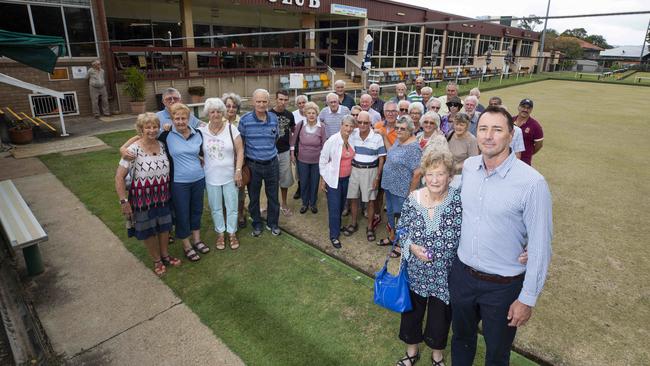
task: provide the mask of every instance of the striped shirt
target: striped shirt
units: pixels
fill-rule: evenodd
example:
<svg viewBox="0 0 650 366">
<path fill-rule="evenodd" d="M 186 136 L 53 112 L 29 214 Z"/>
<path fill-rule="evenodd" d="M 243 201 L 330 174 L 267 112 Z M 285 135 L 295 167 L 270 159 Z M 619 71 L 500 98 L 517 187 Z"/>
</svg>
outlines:
<svg viewBox="0 0 650 366">
<path fill-rule="evenodd" d="M 482 272 L 504 276 L 515 276 L 525 272 L 523 287 L 518 298 L 524 304 L 534 306 L 544 284 L 551 256 L 552 224 L 552 203 L 550 191 L 544 177 L 534 169 L 518 159 L 511 153 L 507 159 L 492 172 L 488 173 L 484 164 L 482 155 L 468 158 L 464 163 L 461 184 L 461 194 L 463 211 L 461 235 L 458 256 L 463 263 Z M 528 261 L 526 265 L 519 264 L 518 257 L 527 246 L 528 252 Z"/>
<path fill-rule="evenodd" d="M 380 156 L 386 156 L 387 153 L 384 144 L 382 136 L 376 133 L 372 130 L 370 130 L 368 135 L 364 141 L 359 134 L 359 129 L 355 129 L 349 137 L 349 143 L 355 148 L 355 153 L 354 162 L 364 165 L 372 165 L 376 164 Z"/>
<path fill-rule="evenodd" d="M 423 99 L 422 95 L 420 94 L 415 90 L 412 90 L 407 96 L 407 98 L 410 103 L 418 102 L 422 103 Z"/>
<path fill-rule="evenodd" d="M 273 159 L 277 156 L 276 142 L 279 137 L 279 129 L 277 117 L 274 113 L 266 113 L 266 122 L 262 121 L 257 118 L 255 111 L 251 111 L 242 116 L 239 123 L 238 128 L 245 144 L 245 157 L 251 159 L 261 161 L 265 161 Z"/>
<path fill-rule="evenodd" d="M 324 126 L 326 134 L 326 139 L 327 139 L 336 133 L 340 131 L 340 127 L 343 117 L 350 114 L 350 110 L 346 107 L 340 104 L 336 112 L 332 112 L 329 106 L 324 107 L 319 114 L 318 119 Z"/>
</svg>

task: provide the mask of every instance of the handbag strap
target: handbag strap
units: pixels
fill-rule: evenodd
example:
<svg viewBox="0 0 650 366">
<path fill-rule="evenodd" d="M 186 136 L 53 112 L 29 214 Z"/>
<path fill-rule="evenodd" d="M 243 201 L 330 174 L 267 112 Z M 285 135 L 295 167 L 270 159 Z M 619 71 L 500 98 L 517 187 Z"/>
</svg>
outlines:
<svg viewBox="0 0 650 366">
<path fill-rule="evenodd" d="M 400 239 L 400 237 L 406 234 L 406 229 L 402 228 L 397 228 L 395 231 L 395 238 L 391 247 L 387 255 L 385 260 L 384 267 L 386 268 L 391 257 L 390 256 L 391 253 L 395 248 Z M 401 263 L 402 261 L 400 259 L 400 271 L 401 269 Z"/>
<path fill-rule="evenodd" d="M 232 125 L 228 122 L 227 121 L 231 141 L 233 149 L 234 156 L 234 160 L 233 162 L 235 171 L 237 169 L 236 167 L 237 155 L 236 148 L 235 148 L 233 136 L 232 131 Z"/>
</svg>

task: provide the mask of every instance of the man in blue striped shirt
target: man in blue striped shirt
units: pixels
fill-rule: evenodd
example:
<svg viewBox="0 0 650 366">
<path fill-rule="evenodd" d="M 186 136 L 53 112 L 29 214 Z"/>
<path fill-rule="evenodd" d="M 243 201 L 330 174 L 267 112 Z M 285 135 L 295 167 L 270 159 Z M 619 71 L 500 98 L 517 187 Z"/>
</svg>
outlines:
<svg viewBox="0 0 650 366">
<path fill-rule="evenodd" d="M 279 181 L 279 164 L 277 154 L 276 142 L 279 138 L 279 127 L 276 115 L 268 112 L 269 94 L 265 89 L 256 89 L 253 94 L 254 111 L 249 112 L 241 117 L 238 127 L 244 142 L 246 163 L 251 171 L 251 179 L 248 185 L 249 199 L 249 212 L 253 220 L 253 237 L 259 237 L 262 232 L 262 226 L 260 210 L 260 195 L 262 183 L 264 183 L 266 196 L 268 201 L 267 216 L 267 228 L 276 236 L 281 234 L 278 224 L 280 207 L 278 199 Z"/>
<path fill-rule="evenodd" d="M 482 155 L 469 158 L 464 162 L 461 186 L 461 193 L 463 210 L 461 236 L 457 259 L 450 274 L 449 283 L 453 330 L 452 345 L 452 362 L 454 366 L 472 365 L 476 349 L 478 322 L 482 321 L 483 333 L 486 343 L 485 365 L 508 365 L 510 350 L 518 327 L 524 325 L 528 320 L 544 285 L 551 256 L 552 224 L 552 202 L 550 192 L 544 177 L 531 167 L 516 158 L 515 153 L 509 148 L 513 135 L 513 125 L 511 117 L 505 109 L 491 105 L 480 116 L 477 129 L 477 139 Z M 527 264 L 522 264 L 519 257 L 526 249 L 528 254 Z"/>
</svg>

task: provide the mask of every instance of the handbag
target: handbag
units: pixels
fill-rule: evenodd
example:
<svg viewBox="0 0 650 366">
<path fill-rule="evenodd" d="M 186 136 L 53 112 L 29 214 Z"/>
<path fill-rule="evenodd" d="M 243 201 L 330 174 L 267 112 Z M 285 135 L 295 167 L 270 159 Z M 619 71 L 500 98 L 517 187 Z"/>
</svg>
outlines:
<svg viewBox="0 0 650 366">
<path fill-rule="evenodd" d="M 400 269 L 396 276 L 387 271 L 387 265 L 390 258 L 390 253 L 395 247 L 400 237 L 404 230 L 399 228 L 396 232 L 396 236 L 392 246 L 386 258 L 383 268 L 375 274 L 374 289 L 374 303 L 389 310 L 401 313 L 411 311 L 412 307 L 409 291 L 407 263 L 403 258 L 400 263 Z"/>
<path fill-rule="evenodd" d="M 247 166 L 245 158 L 244 161 L 243 165 L 241 169 L 242 179 L 242 186 L 246 186 L 250 183 L 251 177 L 251 175 L 250 168 Z M 234 150 L 235 150 L 235 146 L 233 137 L 232 132 L 232 125 L 229 124 L 229 132 L 233 149 Z M 237 155 L 236 151 L 234 151 L 234 164 L 235 170 L 236 172 L 236 167 Z"/>
</svg>

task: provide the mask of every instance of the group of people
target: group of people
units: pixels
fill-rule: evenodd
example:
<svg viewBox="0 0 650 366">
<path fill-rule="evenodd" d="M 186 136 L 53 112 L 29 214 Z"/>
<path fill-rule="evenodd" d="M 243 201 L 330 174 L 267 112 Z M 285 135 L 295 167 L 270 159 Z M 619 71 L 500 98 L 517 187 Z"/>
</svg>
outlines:
<svg viewBox="0 0 650 366">
<path fill-rule="evenodd" d="M 248 193 L 253 238 L 261 236 L 265 225 L 272 235 L 280 235 L 279 216 L 293 214 L 287 203 L 288 189 L 297 183 L 295 198 L 301 201 L 299 214 L 316 213 L 319 190 L 327 196 L 329 239 L 333 248 L 342 248 L 341 236 L 353 236 L 358 230 L 360 212 L 367 218 L 365 233 L 367 240 L 381 246 L 394 245 L 396 229 L 403 233 L 391 256 L 400 257 L 408 269 L 413 310 L 402 314 L 399 336 L 407 345 L 406 355 L 396 363 L 401 366 L 412 366 L 421 358 L 417 345 L 423 341 L 432 349 L 432 365 L 443 366 L 442 351 L 446 347 L 448 330 L 453 324 L 452 357 L 454 365 L 470 365 L 474 357 L 478 322 L 483 320 L 487 364 L 506 364 L 516 328 L 527 321 L 543 286 L 549 261 L 552 230 L 550 194 L 544 178 L 531 167 L 532 156 L 542 148 L 543 134 L 540 124 L 532 118 L 533 100 L 521 99 L 516 117 L 510 116 L 498 97 L 491 98 L 487 107 L 479 103 L 480 91 L 475 88 L 461 101 L 456 83 L 448 83 L 445 95 L 436 99 L 420 77 L 408 95 L 404 84 L 397 85 L 395 96 L 385 101 L 379 97 L 380 86 L 372 83 L 356 104 L 340 80 L 334 83 L 335 90 L 327 95 L 324 109 L 302 95 L 295 98 L 296 111 L 288 112 L 289 92 L 277 90 L 272 107 L 270 92 L 259 88 L 252 94 L 252 111 L 239 117 L 240 98 L 233 94 L 205 100 L 204 114 L 209 122 L 203 123 L 192 115 L 174 88 L 163 92 L 164 111 L 139 115 L 136 125 L 138 135 L 121 146 L 122 159 L 116 174 L 116 188 L 124 214 L 129 218 L 129 235 L 144 241 L 154 263 L 154 271 L 161 276 L 167 267 L 181 264 L 167 250 L 173 218 L 175 237 L 182 241 L 186 258 L 193 262 L 211 250 L 201 239 L 200 226 L 204 190 L 206 191 L 217 237 L 214 249 L 225 250 L 225 232 L 231 249 L 238 249 L 237 228 L 247 225 L 243 210 L 244 194 Z M 376 242 L 376 227 L 381 221 L 384 208 L 388 236 Z M 261 220 L 260 193 L 263 184 L 267 198 L 266 223 Z M 342 216 L 350 212 L 350 224 L 342 225 Z M 250 175 L 245 190 L 243 173 Z"/>
</svg>

